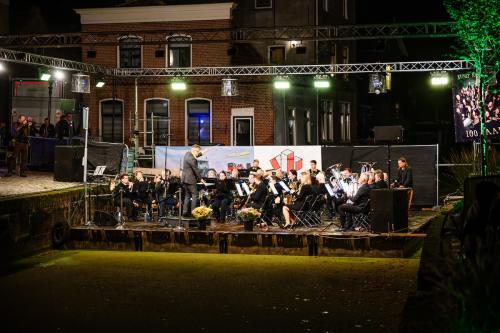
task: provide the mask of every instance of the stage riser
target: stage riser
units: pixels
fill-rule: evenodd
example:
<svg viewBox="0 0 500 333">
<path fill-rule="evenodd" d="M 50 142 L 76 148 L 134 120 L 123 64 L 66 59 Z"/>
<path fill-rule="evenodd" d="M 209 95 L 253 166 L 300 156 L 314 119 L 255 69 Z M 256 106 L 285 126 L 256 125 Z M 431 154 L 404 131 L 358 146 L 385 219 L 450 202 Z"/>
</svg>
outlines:
<svg viewBox="0 0 500 333">
<path fill-rule="evenodd" d="M 159 231 L 147 231 L 100 229 L 77 229 L 71 230 L 69 247 L 76 249 L 96 249 L 103 250 L 202 253 L 237 254 L 295 255 L 302 256 L 350 256 L 373 257 L 407 257 L 414 253 L 422 243 L 425 235 L 399 236 L 389 236 L 385 235 L 366 237 L 336 236 L 332 238 L 331 236 L 249 232 L 241 232 L 235 233 L 192 230 L 181 232 L 171 230 Z"/>
<path fill-rule="evenodd" d="M 52 236 L 52 227 L 58 223 L 67 223 L 70 214 L 72 203 L 78 200 L 82 194 L 81 188 L 56 191 L 48 192 L 41 194 L 28 195 L 21 197 L 0 200 L 0 262 L 5 262 L 53 247 Z M 67 228 L 69 233 L 69 225 Z"/>
</svg>

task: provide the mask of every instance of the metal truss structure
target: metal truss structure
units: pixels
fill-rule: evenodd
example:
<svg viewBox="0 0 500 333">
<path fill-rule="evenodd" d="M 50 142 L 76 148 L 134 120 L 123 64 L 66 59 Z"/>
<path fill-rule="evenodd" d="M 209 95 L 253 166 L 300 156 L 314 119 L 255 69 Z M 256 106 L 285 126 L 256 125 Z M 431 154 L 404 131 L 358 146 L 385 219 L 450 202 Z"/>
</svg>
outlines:
<svg viewBox="0 0 500 333">
<path fill-rule="evenodd" d="M 170 37 L 189 35 L 193 37 L 191 41 L 182 41 L 194 43 L 250 43 L 276 41 L 327 41 L 350 40 L 410 38 L 443 38 L 456 36 L 452 31 L 453 22 L 428 22 L 423 23 L 389 24 L 363 25 L 314 26 L 262 27 L 219 29 L 158 30 L 89 32 L 42 34 L 20 35 L 6 35 L 0 36 L 0 47 L 13 49 L 96 46 L 101 45 L 117 45 L 121 43 L 128 43 L 122 37 L 127 36 L 140 37 L 140 41 L 133 40 L 132 44 L 151 45 L 167 45 Z"/>
<path fill-rule="evenodd" d="M 115 69 L 107 68 L 103 66 L 62 59 L 0 48 L 0 60 L 80 72 L 91 74 L 113 76 L 125 78 L 164 77 L 206 77 L 247 76 L 270 76 L 293 75 L 342 74 L 400 72 L 452 71 L 472 69 L 473 63 L 461 60 L 439 61 L 405 62 L 370 63 L 349 64 L 305 65 L 271 66 L 248 66 L 214 67 L 168 68 Z"/>
<path fill-rule="evenodd" d="M 81 72 L 91 74 L 101 74 L 112 75 L 114 71 L 102 66 L 98 65 L 63 59 L 51 57 L 30 53 L 0 48 L 0 60 L 11 62 L 35 65 L 43 67 L 47 67 L 51 68 Z"/>
</svg>

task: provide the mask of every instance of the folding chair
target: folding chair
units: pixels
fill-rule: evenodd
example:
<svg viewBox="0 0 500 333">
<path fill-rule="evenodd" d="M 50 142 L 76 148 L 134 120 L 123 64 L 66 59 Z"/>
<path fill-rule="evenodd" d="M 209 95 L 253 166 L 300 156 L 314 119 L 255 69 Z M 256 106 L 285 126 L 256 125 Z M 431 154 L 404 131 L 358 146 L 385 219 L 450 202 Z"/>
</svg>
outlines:
<svg viewBox="0 0 500 333">
<path fill-rule="evenodd" d="M 298 210 L 290 210 L 291 213 L 295 216 L 296 220 L 295 224 L 298 225 L 308 226 L 308 224 L 306 220 L 307 215 L 311 207 L 311 204 L 313 199 L 313 195 L 308 195 L 305 199 L 300 209 Z"/>
<path fill-rule="evenodd" d="M 354 213 L 352 217 L 353 221 L 353 229 L 359 231 L 371 231 L 371 217 L 372 215 L 370 205 L 370 201 L 369 199 L 366 205 L 360 213 L 355 214 Z"/>
</svg>

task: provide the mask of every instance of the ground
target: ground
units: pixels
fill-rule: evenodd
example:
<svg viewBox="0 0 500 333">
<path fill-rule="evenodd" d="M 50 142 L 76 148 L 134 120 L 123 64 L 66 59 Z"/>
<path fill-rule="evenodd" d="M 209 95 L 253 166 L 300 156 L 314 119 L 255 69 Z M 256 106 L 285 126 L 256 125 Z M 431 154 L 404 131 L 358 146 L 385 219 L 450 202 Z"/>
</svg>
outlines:
<svg viewBox="0 0 500 333">
<path fill-rule="evenodd" d="M 416 275 L 419 264 L 419 259 L 386 259 L 200 254 L 85 251 L 55 251 L 41 254 L 20 261 L 0 275 L 0 317 L 6 332 L 228 332 L 396 332 L 406 297 L 416 289 Z"/>
<path fill-rule="evenodd" d="M 82 186 L 82 183 L 66 182 L 62 182 L 54 181 L 53 174 L 44 172 L 35 172 L 29 171 L 27 173 L 28 177 L 24 178 L 15 175 L 8 177 L 1 176 L 3 173 L 0 174 L 0 198 L 20 196 L 28 194 L 33 194 L 43 192 L 66 189 L 76 187 Z"/>
</svg>

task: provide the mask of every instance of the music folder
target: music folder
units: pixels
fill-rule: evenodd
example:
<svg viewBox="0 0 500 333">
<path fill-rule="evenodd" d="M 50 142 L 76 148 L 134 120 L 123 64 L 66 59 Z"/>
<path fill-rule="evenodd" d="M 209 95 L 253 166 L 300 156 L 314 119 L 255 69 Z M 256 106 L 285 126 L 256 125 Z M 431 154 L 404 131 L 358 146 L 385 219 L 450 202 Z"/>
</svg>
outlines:
<svg viewBox="0 0 500 333">
<path fill-rule="evenodd" d="M 279 183 L 282 188 L 285 192 L 290 192 L 290 188 L 283 182 L 285 181 L 280 181 Z"/>
<path fill-rule="evenodd" d="M 274 195 L 278 195 L 279 194 L 274 184 L 273 183 L 269 183 L 269 185 Z"/>
<path fill-rule="evenodd" d="M 248 196 L 249 194 L 250 196 L 251 192 L 248 185 L 246 183 L 242 183 L 242 186 Z"/>
<path fill-rule="evenodd" d="M 325 187 L 327 190 L 330 196 L 333 197 L 334 195 L 334 194 L 333 190 L 329 184 L 325 183 L 325 185 L 324 183 Z"/>
<path fill-rule="evenodd" d="M 244 196 L 242 189 L 239 183 L 235 183 L 235 186 L 237 190 L 239 196 L 242 197 Z"/>
</svg>

